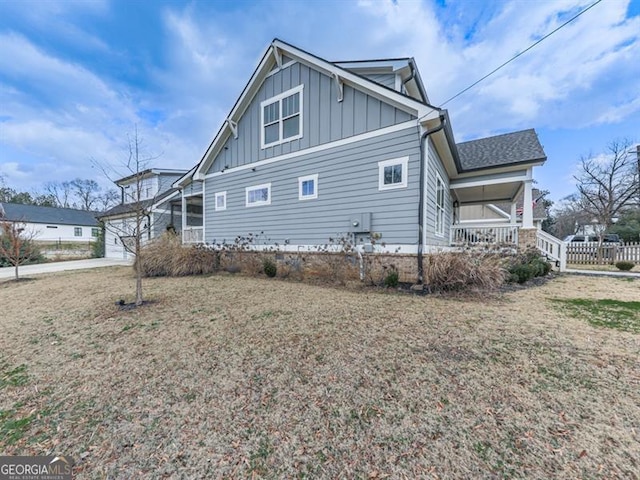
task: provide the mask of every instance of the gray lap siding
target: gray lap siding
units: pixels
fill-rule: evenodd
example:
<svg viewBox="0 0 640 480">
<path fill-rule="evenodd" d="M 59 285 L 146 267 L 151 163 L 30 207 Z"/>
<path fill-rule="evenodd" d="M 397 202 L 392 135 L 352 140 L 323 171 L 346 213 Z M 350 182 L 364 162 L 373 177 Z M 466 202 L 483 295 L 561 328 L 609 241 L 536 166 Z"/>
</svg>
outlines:
<svg viewBox="0 0 640 480">
<path fill-rule="evenodd" d="M 372 231 L 382 235 L 381 241 L 391 244 L 415 245 L 417 241 L 419 150 L 419 136 L 417 127 L 411 127 L 401 131 L 264 165 L 257 165 L 255 172 L 250 169 L 231 171 L 205 179 L 205 239 L 207 243 L 232 242 L 236 236 L 256 235 L 264 232 L 261 239 L 270 244 L 288 242 L 293 245 L 315 245 L 328 243 L 330 237 L 348 233 L 350 220 L 354 214 L 372 213 Z M 378 191 L 378 161 L 408 157 L 408 183 L 406 188 Z M 249 207 L 245 206 L 245 187 L 271 183 L 271 204 Z M 318 199 L 299 200 L 298 177 L 318 174 Z M 215 211 L 215 193 L 226 191 L 226 210 Z"/>
<path fill-rule="evenodd" d="M 425 224 L 426 240 L 426 244 L 432 246 L 450 246 L 450 230 L 452 211 L 452 201 L 449 186 L 449 179 L 441 160 L 431 140 L 429 140 L 429 149 L 428 160 L 425 168 L 427 169 L 426 176 L 426 219 Z M 437 175 L 439 175 L 445 185 L 444 220 L 444 236 L 436 235 L 436 189 Z"/>
</svg>

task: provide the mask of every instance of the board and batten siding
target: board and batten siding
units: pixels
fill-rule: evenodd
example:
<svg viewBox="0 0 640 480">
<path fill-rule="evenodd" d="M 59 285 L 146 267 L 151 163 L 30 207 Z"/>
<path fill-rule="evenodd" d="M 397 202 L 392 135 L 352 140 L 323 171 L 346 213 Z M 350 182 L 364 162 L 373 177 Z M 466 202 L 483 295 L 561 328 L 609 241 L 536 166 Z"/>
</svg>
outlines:
<svg viewBox="0 0 640 480">
<path fill-rule="evenodd" d="M 302 150 L 408 121 L 415 117 L 347 85 L 343 89 L 343 101 L 338 102 L 338 93 L 335 81 L 324 74 L 300 62 L 296 62 L 272 74 L 265 79 L 258 92 L 237 123 L 237 139 L 232 135 L 228 136 L 223 147 L 206 174 Z M 263 149 L 260 148 L 261 115 L 259 103 L 300 85 L 304 85 L 302 107 L 303 121 L 303 137 Z"/>
<path fill-rule="evenodd" d="M 441 160 L 430 138 L 428 141 L 428 158 L 426 167 L 427 171 L 426 186 L 426 205 L 425 209 L 426 215 L 426 220 L 424 225 L 426 236 L 426 245 L 431 246 L 443 247 L 450 245 L 450 230 L 452 211 L 452 202 L 448 176 Z M 436 171 L 444 183 L 445 187 L 445 201 L 444 236 L 436 235 Z"/>
<path fill-rule="evenodd" d="M 255 170 L 247 169 L 227 172 L 205 179 L 205 242 L 210 243 L 232 243 L 237 236 L 260 235 L 260 243 L 299 245 L 321 245 L 329 243 L 329 239 L 349 232 L 350 221 L 354 214 L 372 213 L 371 231 L 382 235 L 381 241 L 390 244 L 416 245 L 417 241 L 417 229 L 419 174 L 419 134 L 417 126 L 391 133 L 309 154 L 257 166 Z M 408 157 L 408 186 L 404 188 L 380 191 L 378 161 Z M 245 202 L 245 187 L 271 183 L 271 205 L 246 207 Z M 298 177 L 318 174 L 317 199 L 299 200 Z M 216 211 L 214 204 L 215 193 L 226 191 L 226 210 Z"/>
</svg>

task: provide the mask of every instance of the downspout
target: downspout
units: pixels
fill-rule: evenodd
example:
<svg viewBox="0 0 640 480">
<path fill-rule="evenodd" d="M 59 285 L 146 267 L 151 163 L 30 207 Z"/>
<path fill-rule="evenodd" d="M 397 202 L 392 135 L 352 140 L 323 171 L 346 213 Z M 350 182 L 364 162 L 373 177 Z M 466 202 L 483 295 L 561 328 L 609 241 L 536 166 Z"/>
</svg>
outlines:
<svg viewBox="0 0 640 480">
<path fill-rule="evenodd" d="M 419 194 L 418 225 L 418 253 L 417 257 L 418 277 L 417 284 L 422 285 L 423 283 L 423 245 L 424 217 L 425 180 L 424 175 L 426 159 L 425 142 L 429 136 L 441 130 L 445 127 L 446 118 L 444 115 L 440 115 L 440 125 L 426 131 L 421 135 L 419 144 L 420 150 Z"/>
<path fill-rule="evenodd" d="M 152 226 L 151 221 L 151 217 L 150 213 L 146 213 L 144 216 L 146 217 L 147 221 L 148 228 L 147 229 L 147 234 L 148 240 L 151 240 L 151 230 Z"/>
<path fill-rule="evenodd" d="M 410 61 L 409 65 L 410 69 L 410 76 L 408 77 L 404 80 L 402 82 L 403 87 L 409 82 L 415 78 L 415 70 L 413 65 Z M 399 93 L 403 93 L 405 92 L 401 92 Z M 406 92 L 406 87 L 405 90 Z"/>
<path fill-rule="evenodd" d="M 124 204 L 125 202 L 125 196 L 124 187 L 120 185 L 117 186 L 121 189 L 121 204 Z"/>
</svg>

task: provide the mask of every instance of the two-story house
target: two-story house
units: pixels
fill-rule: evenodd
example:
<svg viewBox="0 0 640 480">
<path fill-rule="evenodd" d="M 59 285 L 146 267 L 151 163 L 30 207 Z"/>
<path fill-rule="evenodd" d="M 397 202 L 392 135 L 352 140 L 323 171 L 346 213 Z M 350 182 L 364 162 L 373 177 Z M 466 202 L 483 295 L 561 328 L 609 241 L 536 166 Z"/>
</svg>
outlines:
<svg viewBox="0 0 640 480">
<path fill-rule="evenodd" d="M 184 170 L 151 168 L 120 179 L 115 182 L 121 191 L 121 200 L 120 204 L 99 215 L 99 219 L 104 223 L 105 235 L 105 257 L 109 258 L 128 259 L 133 255 L 133 238 L 138 232 L 136 227 L 140 224 L 140 234 L 143 242 L 155 237 L 170 229 L 179 234 L 182 228 L 182 209 L 180 205 L 182 198 L 179 190 L 171 185 L 188 172 Z M 202 206 L 193 202 L 189 208 L 189 222 L 202 224 Z"/>
<path fill-rule="evenodd" d="M 526 130 L 456 145 L 448 112 L 431 104 L 413 58 L 330 62 L 277 39 L 270 44 L 258 66 L 199 163 L 173 185 L 181 190 L 183 217 L 191 204 L 202 205 L 203 225 L 182 229 L 185 240 L 200 239 L 209 244 L 234 242 L 234 237 L 260 233 L 267 243 L 295 252 L 328 243 L 329 238 L 346 234 L 365 249 L 374 232 L 387 252 L 416 255 L 419 276 L 422 253 L 451 246 L 451 227 L 460 206 L 506 202 L 514 203 L 521 194 L 523 201 L 522 220 L 515 235 L 510 236 L 508 241 L 535 244 L 536 236 L 532 212 L 533 169 L 547 160 L 534 130 Z"/>
</svg>

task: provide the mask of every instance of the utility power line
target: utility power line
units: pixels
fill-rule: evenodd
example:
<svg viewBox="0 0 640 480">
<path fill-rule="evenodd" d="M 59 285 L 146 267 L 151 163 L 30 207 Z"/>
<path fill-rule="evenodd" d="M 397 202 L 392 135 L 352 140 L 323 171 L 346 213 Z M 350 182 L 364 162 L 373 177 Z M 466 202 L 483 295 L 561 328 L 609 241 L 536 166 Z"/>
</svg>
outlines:
<svg viewBox="0 0 640 480">
<path fill-rule="evenodd" d="M 440 105 L 442 107 L 454 99 L 466 92 L 510 63 L 561 29 L 601 2 L 603 0 L 596 0 L 596 1 L 581 11 L 558 27 L 535 42 L 528 47 L 505 62 L 469 86 L 459 92 Z"/>
</svg>

